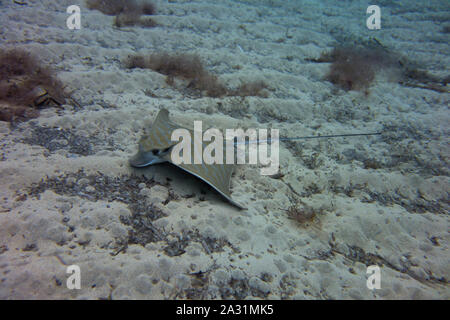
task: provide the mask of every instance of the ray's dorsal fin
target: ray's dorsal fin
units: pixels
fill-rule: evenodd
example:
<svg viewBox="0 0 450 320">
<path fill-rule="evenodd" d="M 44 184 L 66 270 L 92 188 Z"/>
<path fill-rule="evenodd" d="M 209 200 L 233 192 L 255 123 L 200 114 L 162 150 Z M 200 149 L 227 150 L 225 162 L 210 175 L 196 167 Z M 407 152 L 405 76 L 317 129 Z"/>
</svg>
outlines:
<svg viewBox="0 0 450 320">
<path fill-rule="evenodd" d="M 162 108 L 158 113 L 150 129 L 142 138 L 139 143 L 139 144 L 143 151 L 148 152 L 154 150 L 163 150 L 171 147 L 178 143 L 175 141 L 171 141 L 171 134 L 175 129 L 183 128 L 169 120 L 169 114 L 168 109 Z"/>
<path fill-rule="evenodd" d="M 158 112 L 156 119 L 155 117 L 154 123 L 158 123 L 160 122 L 165 123 L 170 122 L 169 115 L 169 113 L 167 109 L 163 108 Z"/>
</svg>

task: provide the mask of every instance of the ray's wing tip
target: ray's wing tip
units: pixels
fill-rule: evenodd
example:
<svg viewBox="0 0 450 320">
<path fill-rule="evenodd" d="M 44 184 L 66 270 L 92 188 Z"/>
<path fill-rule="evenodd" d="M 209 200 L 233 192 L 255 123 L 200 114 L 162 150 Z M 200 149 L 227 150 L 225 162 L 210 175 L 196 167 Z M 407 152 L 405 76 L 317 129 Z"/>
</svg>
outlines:
<svg viewBox="0 0 450 320">
<path fill-rule="evenodd" d="M 248 210 L 248 208 L 238 203 L 233 200 L 232 201 L 231 203 L 240 210 Z"/>
</svg>

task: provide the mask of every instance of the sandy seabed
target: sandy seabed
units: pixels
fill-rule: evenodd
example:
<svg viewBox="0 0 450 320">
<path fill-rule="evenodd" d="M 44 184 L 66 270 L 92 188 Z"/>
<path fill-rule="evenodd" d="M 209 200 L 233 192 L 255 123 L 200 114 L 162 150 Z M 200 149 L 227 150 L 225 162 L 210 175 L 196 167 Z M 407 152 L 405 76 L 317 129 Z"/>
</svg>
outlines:
<svg viewBox="0 0 450 320">
<path fill-rule="evenodd" d="M 113 17 L 82 7 L 82 30 L 68 30 L 66 9 L 73 1 L 27 1 L 26 7 L 4 0 L 0 2 L 1 48 L 20 47 L 36 53 L 44 63 L 54 66 L 81 108 L 68 104 L 62 109 L 44 109 L 38 118 L 14 126 L 0 121 L 1 160 L 0 165 L 0 299 L 13 299 L 365 299 L 449 299 L 449 192 L 448 93 L 408 87 L 378 76 L 368 93 L 339 90 L 324 79 L 330 64 L 309 62 L 340 43 L 375 37 L 385 46 L 422 64 L 430 73 L 443 77 L 449 74 L 449 34 L 441 32 L 449 10 L 447 1 L 398 1 L 393 5 L 382 5 L 382 30 L 370 31 L 365 27 L 367 1 L 157 1 L 156 28 L 128 27 L 119 29 L 112 26 Z M 239 211 L 206 185 L 168 164 L 133 170 L 127 161 L 136 151 L 139 138 L 162 107 L 169 109 L 173 121 L 189 128 L 196 119 L 216 128 L 278 128 L 282 137 L 382 131 L 381 136 L 312 140 L 280 143 L 281 180 L 261 175 L 258 165 L 237 165 L 232 181 L 232 198 L 249 209 Z M 243 82 L 263 80 L 269 85 L 267 97 L 234 97 L 216 98 L 191 96 L 166 83 L 165 76 L 149 70 L 123 68 L 121 61 L 131 53 L 162 52 L 196 53 L 203 59 L 208 70 L 232 88 Z M 69 290 L 66 286 L 68 265 L 79 265 L 81 272 L 81 290 Z M 379 265 L 381 273 L 381 289 L 371 290 L 366 287 L 367 266 Z M 288 218 L 287 209 L 294 207 L 316 214 L 313 219 L 300 223 Z"/>
</svg>

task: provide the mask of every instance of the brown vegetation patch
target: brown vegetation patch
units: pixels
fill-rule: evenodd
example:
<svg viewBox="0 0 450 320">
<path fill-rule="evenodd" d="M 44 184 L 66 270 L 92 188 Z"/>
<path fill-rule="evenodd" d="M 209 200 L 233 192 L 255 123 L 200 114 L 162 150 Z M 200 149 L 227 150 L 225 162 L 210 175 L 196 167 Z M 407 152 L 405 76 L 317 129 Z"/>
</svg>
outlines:
<svg viewBox="0 0 450 320">
<path fill-rule="evenodd" d="M 92 10 L 97 10 L 107 15 L 115 16 L 114 23 L 116 27 L 134 26 L 149 27 L 153 27 L 157 26 L 156 22 L 152 19 L 147 17 L 143 18 L 142 15 L 154 15 L 157 9 L 153 3 L 144 1 L 128 0 L 86 0 L 87 7 Z"/>
<path fill-rule="evenodd" d="M 449 92 L 447 85 L 449 81 L 449 76 L 442 79 L 432 75 L 428 71 L 421 69 L 418 63 L 414 63 L 405 57 L 388 50 L 377 41 L 375 45 L 337 46 L 332 51 L 323 53 L 319 59 L 306 59 L 307 61 L 319 63 L 324 62 L 330 62 L 331 64 L 329 71 L 326 76 L 326 80 L 331 82 L 338 87 L 346 91 L 353 90 L 364 91 L 368 94 L 368 89 L 375 78 L 377 72 L 382 71 L 388 71 L 389 75 L 397 82 L 403 85 L 411 87 L 420 88 L 442 92 Z"/>
<path fill-rule="evenodd" d="M 53 105 L 62 105 L 65 101 L 65 95 L 63 85 L 56 77 L 53 71 L 49 67 L 42 64 L 36 56 L 22 49 L 0 49 L 0 121 L 8 121 L 23 120 L 29 118 L 33 118 L 39 115 L 38 109 Z"/>
<path fill-rule="evenodd" d="M 210 97 L 239 96 L 243 97 L 250 96 L 254 96 L 267 97 L 267 93 L 264 89 L 268 88 L 267 84 L 262 81 L 243 83 L 236 89 L 229 89 L 214 75 L 209 72 L 204 66 L 199 56 L 194 54 L 177 54 L 173 55 L 165 53 L 152 53 L 154 54 L 144 55 L 138 54 L 129 56 L 124 62 L 125 68 L 136 68 L 149 69 L 168 76 L 166 82 L 172 85 L 174 84 L 174 77 L 188 80 L 187 88 L 194 89 L 205 93 Z"/>
</svg>

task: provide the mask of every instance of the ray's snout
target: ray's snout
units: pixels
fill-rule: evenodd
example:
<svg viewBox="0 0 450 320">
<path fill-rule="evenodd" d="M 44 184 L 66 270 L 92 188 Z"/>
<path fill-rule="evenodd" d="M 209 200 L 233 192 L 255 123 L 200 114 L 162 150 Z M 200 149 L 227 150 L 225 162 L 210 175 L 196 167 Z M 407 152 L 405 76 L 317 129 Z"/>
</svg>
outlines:
<svg viewBox="0 0 450 320">
<path fill-rule="evenodd" d="M 143 167 L 158 163 L 165 162 L 165 160 L 163 160 L 158 156 L 151 152 L 145 152 L 141 150 L 140 151 L 129 159 L 129 164 L 134 167 Z"/>
</svg>

